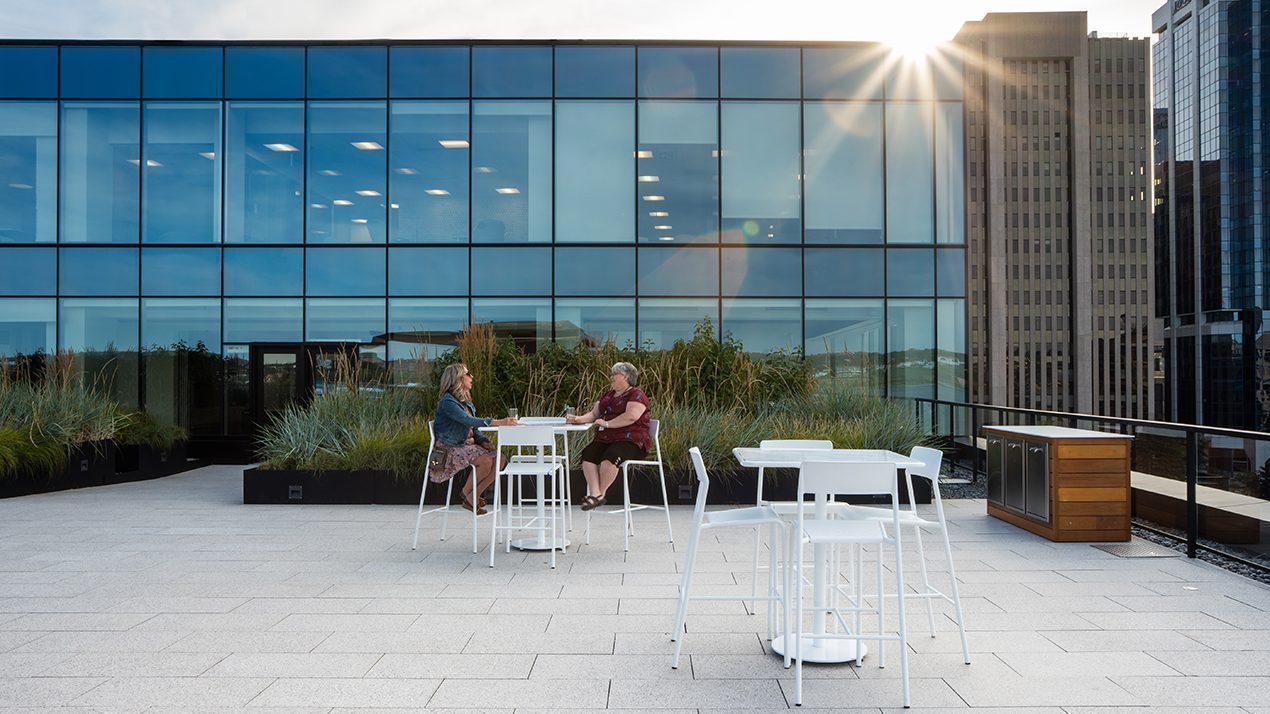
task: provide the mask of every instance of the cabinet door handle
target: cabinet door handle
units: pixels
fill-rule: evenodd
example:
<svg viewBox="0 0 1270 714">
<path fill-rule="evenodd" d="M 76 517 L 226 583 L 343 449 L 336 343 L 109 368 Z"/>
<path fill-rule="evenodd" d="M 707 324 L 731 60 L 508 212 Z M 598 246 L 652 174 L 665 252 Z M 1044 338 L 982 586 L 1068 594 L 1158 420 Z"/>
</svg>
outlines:
<svg viewBox="0 0 1270 714">
<path fill-rule="evenodd" d="M 1034 447 L 1029 450 L 1031 454 L 1032 453 L 1039 453 L 1043 452 L 1043 449 L 1039 447 Z"/>
<path fill-rule="evenodd" d="M 1016 449 L 1020 447 L 1020 445 L 1015 443 L 1011 443 L 1010 445 L 1009 443 L 1009 448 L 1014 449 Z"/>
</svg>

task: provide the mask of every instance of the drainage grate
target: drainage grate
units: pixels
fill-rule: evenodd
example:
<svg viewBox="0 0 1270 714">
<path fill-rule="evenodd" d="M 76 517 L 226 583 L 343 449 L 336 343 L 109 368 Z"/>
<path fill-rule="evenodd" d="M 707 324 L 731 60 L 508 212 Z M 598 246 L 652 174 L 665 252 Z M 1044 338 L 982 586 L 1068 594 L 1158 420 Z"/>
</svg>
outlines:
<svg viewBox="0 0 1270 714">
<path fill-rule="evenodd" d="M 1144 542 L 1132 542 L 1124 544 L 1098 544 L 1093 547 L 1122 558 L 1166 558 L 1181 557 L 1180 553 L 1160 545 Z"/>
</svg>

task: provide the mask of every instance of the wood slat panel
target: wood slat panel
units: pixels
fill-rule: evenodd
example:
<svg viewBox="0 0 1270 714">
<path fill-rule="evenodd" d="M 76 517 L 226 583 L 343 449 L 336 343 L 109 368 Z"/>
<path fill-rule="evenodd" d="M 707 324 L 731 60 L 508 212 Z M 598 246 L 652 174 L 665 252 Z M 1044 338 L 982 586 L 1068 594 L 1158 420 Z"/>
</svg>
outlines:
<svg viewBox="0 0 1270 714">
<path fill-rule="evenodd" d="M 1098 542 L 1102 541 L 1115 542 L 1124 542 L 1130 540 L 1130 532 L 1127 527 L 1123 529 L 1099 530 L 1078 530 L 1058 531 L 1053 539 L 1058 542 Z"/>
<path fill-rule="evenodd" d="M 1058 521 L 1059 530 L 1110 530 L 1128 528 L 1128 520 L 1126 516 L 1059 516 Z"/>
<path fill-rule="evenodd" d="M 1056 516 L 1060 518 L 1068 516 L 1129 516 L 1129 504 L 1125 502 L 1059 502 L 1056 508 Z"/>
<path fill-rule="evenodd" d="M 1062 443 L 1052 448 L 1058 459 L 1125 459 L 1127 455 L 1127 445 L 1122 443 L 1104 444 L 1074 445 Z"/>
<path fill-rule="evenodd" d="M 1074 473 L 1124 473 L 1127 469 L 1127 464 L 1123 458 L 1116 459 L 1077 459 L 1055 460 L 1051 463 L 1051 473 L 1057 474 Z"/>
<path fill-rule="evenodd" d="M 1070 501 L 1081 502 L 1098 502 L 1115 501 L 1126 502 L 1128 498 L 1128 487 L 1114 488 L 1068 488 L 1060 487 L 1056 489 L 1057 493 L 1056 500 L 1060 502 Z"/>
<path fill-rule="evenodd" d="M 1071 474 L 1062 474 L 1053 478 L 1052 487 L 1062 488 L 1081 487 L 1101 487 L 1105 488 L 1116 487 L 1124 487 L 1129 485 L 1125 472 L 1115 473 Z"/>
</svg>

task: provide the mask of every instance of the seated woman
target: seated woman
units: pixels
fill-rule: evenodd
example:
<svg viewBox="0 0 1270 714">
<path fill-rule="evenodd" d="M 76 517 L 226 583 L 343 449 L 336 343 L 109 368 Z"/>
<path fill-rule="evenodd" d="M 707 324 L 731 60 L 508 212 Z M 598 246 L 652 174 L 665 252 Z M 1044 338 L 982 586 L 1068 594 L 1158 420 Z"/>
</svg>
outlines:
<svg viewBox="0 0 1270 714">
<path fill-rule="evenodd" d="M 439 390 L 441 395 L 434 418 L 435 450 L 443 450 L 445 455 L 441 466 L 430 469 L 430 480 L 435 483 L 446 482 L 459 471 L 475 465 L 475 472 L 468 480 L 462 491 L 463 507 L 468 510 L 476 509 L 477 515 L 485 515 L 487 502 L 479 496 L 492 484 L 495 464 L 494 445 L 476 429 L 485 426 L 516 426 L 517 420 L 510 418 L 496 419 L 475 417 L 475 407 L 470 399 L 473 377 L 464 364 L 456 363 L 447 367 L 442 374 Z"/>
<path fill-rule="evenodd" d="M 577 424 L 596 423 L 598 430 L 593 440 L 581 453 L 582 466 L 589 493 L 580 505 L 581 510 L 588 511 L 606 503 L 605 494 L 616 478 L 622 463 L 646 458 L 650 445 L 650 404 L 647 396 L 638 386 L 638 370 L 628 362 L 619 362 L 611 368 L 611 387 L 586 414 L 566 416 L 567 422 Z"/>
</svg>

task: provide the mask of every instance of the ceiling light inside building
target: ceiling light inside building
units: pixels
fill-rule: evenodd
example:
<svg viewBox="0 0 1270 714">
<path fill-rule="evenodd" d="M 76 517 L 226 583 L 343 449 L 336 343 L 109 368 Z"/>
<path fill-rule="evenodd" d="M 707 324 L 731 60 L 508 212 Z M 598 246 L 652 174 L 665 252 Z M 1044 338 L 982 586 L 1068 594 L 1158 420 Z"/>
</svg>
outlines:
<svg viewBox="0 0 1270 714">
<path fill-rule="evenodd" d="M 671 230 L 673 226 L 669 225 L 656 225 L 652 227 L 655 230 Z"/>
<path fill-rule="evenodd" d="M 477 173 L 494 173 L 494 168 L 487 166 L 476 166 L 473 170 Z"/>
<path fill-rule="evenodd" d="M 430 195 L 441 196 L 450 195 L 450 191 L 443 189 L 434 188 L 430 189 L 426 189 L 425 192 Z"/>
<path fill-rule="evenodd" d="M 665 211 L 651 211 L 647 214 L 651 217 L 668 217 L 669 213 Z"/>
<path fill-rule="evenodd" d="M 638 181 L 644 183 L 650 183 L 659 182 L 660 180 L 659 176 L 651 175 L 638 175 Z"/>
<path fill-rule="evenodd" d="M 374 190 L 366 189 L 361 190 L 357 190 L 356 194 L 360 196 L 368 196 L 366 197 L 375 196 L 381 196 L 380 192 Z"/>
<path fill-rule="evenodd" d="M 215 152 L 200 152 L 199 154 L 200 156 L 209 160 L 214 160 L 216 155 L 215 156 Z"/>
<path fill-rule="evenodd" d="M 337 199 L 332 202 L 333 205 L 344 206 L 353 205 L 351 201 L 344 199 Z"/>
<path fill-rule="evenodd" d="M 495 191 L 500 194 L 508 195 L 515 194 L 519 194 L 520 192 L 519 188 L 509 187 L 500 187 L 495 189 Z"/>
<path fill-rule="evenodd" d="M 318 173 L 324 176 L 339 176 L 342 174 L 339 171 L 330 169 L 321 169 Z"/>
<path fill-rule="evenodd" d="M 653 154 L 651 150 L 639 150 L 634 153 L 637 158 L 653 158 Z"/>
<path fill-rule="evenodd" d="M 675 237 L 671 236 L 665 236 L 665 235 L 658 238 L 662 241 L 673 241 Z"/>
<path fill-rule="evenodd" d="M 364 218 L 356 218 L 352 219 L 352 223 L 364 224 L 368 223 L 368 219 Z"/>
<path fill-rule="evenodd" d="M 443 147 L 448 149 L 461 148 L 468 148 L 470 145 L 467 140 L 457 139 L 448 139 L 444 140 L 439 140 L 438 143 Z"/>
<path fill-rule="evenodd" d="M 312 203 L 310 208 L 319 209 L 323 209 L 327 207 L 325 204 L 319 203 Z"/>
<path fill-rule="evenodd" d="M 646 195 L 641 198 L 646 201 L 651 201 L 655 202 L 660 201 L 664 201 L 666 197 L 659 195 Z"/>
<path fill-rule="evenodd" d="M 296 152 L 300 150 L 293 145 L 286 143 L 268 143 L 263 146 L 275 152 Z"/>
<path fill-rule="evenodd" d="M 403 175 L 415 175 L 419 172 L 415 169 L 407 167 L 401 167 L 396 169 L 396 172 Z"/>
<path fill-rule="evenodd" d="M 360 150 L 383 150 L 383 146 L 377 142 L 373 141 L 358 141 L 354 142 L 350 142 L 352 146 Z"/>
</svg>

